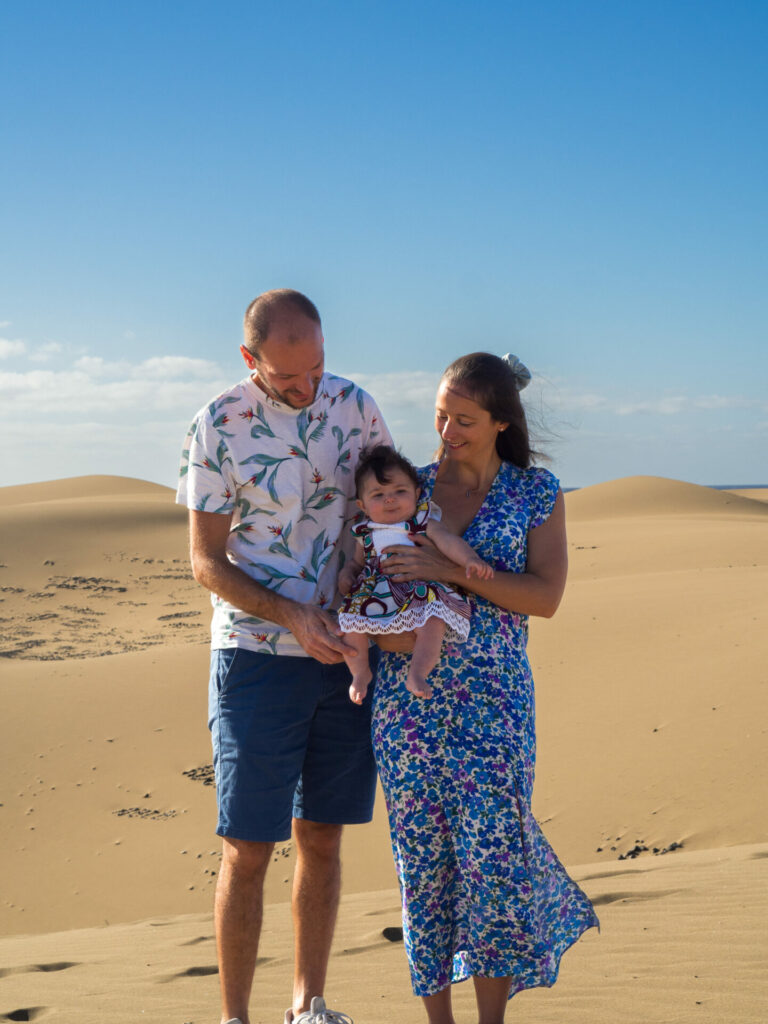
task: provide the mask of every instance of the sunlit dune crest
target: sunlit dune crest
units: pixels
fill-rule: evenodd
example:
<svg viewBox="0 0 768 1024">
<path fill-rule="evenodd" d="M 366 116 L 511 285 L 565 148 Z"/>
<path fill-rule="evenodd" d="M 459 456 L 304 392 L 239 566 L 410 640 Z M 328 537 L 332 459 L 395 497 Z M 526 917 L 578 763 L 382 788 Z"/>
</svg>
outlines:
<svg viewBox="0 0 768 1024">
<path fill-rule="evenodd" d="M 568 493 L 566 500 L 569 519 L 608 518 L 615 516 L 688 515 L 727 515 L 731 514 L 763 516 L 768 515 L 768 506 L 757 497 L 750 497 L 747 489 L 738 492 L 718 490 L 714 488 L 656 476 L 632 476 L 590 486 Z"/>
<path fill-rule="evenodd" d="M 89 475 L 28 484 L 0 487 L 0 507 L 49 501 L 58 501 L 74 499 L 121 497 L 131 495 L 172 495 L 171 489 L 148 481 L 127 477 L 107 475 Z"/>
</svg>

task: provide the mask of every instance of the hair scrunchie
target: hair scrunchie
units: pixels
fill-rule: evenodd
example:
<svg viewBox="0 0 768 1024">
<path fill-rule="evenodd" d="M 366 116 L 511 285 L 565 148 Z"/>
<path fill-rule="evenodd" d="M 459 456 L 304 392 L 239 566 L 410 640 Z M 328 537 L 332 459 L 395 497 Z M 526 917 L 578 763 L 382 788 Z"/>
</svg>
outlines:
<svg viewBox="0 0 768 1024">
<path fill-rule="evenodd" d="M 510 353 L 506 353 L 502 358 L 512 371 L 517 391 L 523 390 L 529 383 L 531 379 L 531 373 L 522 361 L 516 356 Z"/>
</svg>

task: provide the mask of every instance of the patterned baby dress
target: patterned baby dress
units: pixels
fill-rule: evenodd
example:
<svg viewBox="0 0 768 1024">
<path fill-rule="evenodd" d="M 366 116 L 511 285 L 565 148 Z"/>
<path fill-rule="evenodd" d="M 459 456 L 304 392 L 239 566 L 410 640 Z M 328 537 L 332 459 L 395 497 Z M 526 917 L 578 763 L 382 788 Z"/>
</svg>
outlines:
<svg viewBox="0 0 768 1024">
<path fill-rule="evenodd" d="M 339 612 L 339 626 L 346 632 L 373 634 L 402 633 L 424 625 L 431 616 L 440 617 L 447 625 L 445 640 L 449 642 L 464 642 L 468 636 L 471 611 L 468 601 L 450 586 L 440 583 L 417 581 L 401 582 L 392 580 L 381 571 L 382 557 L 380 553 L 383 548 L 395 544 L 414 545 L 413 536 L 425 534 L 430 516 L 437 518 L 431 502 L 422 496 L 412 519 L 396 524 L 378 524 L 365 519 L 352 527 L 352 533 L 363 542 L 365 562 L 351 593 L 347 596 Z"/>
</svg>

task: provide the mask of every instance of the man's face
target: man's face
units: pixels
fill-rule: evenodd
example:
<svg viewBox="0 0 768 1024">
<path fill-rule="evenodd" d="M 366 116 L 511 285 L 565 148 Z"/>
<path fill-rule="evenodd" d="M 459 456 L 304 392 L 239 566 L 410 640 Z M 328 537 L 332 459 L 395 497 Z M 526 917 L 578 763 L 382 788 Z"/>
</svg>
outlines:
<svg viewBox="0 0 768 1024">
<path fill-rule="evenodd" d="M 296 313 L 291 312 L 274 321 L 258 356 L 254 356 L 245 346 L 241 346 L 241 352 L 258 385 L 271 397 L 293 408 L 299 409 L 311 405 L 314 401 L 324 368 L 324 343 L 320 326 L 308 318 Z"/>
</svg>

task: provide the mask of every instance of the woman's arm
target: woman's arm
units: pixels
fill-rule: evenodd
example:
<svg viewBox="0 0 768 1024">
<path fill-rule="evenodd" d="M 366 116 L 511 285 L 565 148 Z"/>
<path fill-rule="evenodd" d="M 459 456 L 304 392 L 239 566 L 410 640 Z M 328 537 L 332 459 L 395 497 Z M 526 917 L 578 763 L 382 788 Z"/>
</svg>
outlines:
<svg viewBox="0 0 768 1024">
<path fill-rule="evenodd" d="M 391 552 L 381 567 L 384 572 L 396 579 L 405 581 L 421 579 L 453 584 L 474 593 L 511 612 L 550 618 L 557 609 L 564 591 L 567 574 L 567 544 L 565 526 L 565 505 L 562 493 L 558 492 L 553 511 L 547 520 L 528 533 L 528 557 L 525 571 L 521 573 L 496 571 L 493 579 L 466 578 L 463 568 L 444 556 L 432 542 L 417 537 L 417 547 L 394 546 L 387 550 Z"/>
</svg>

